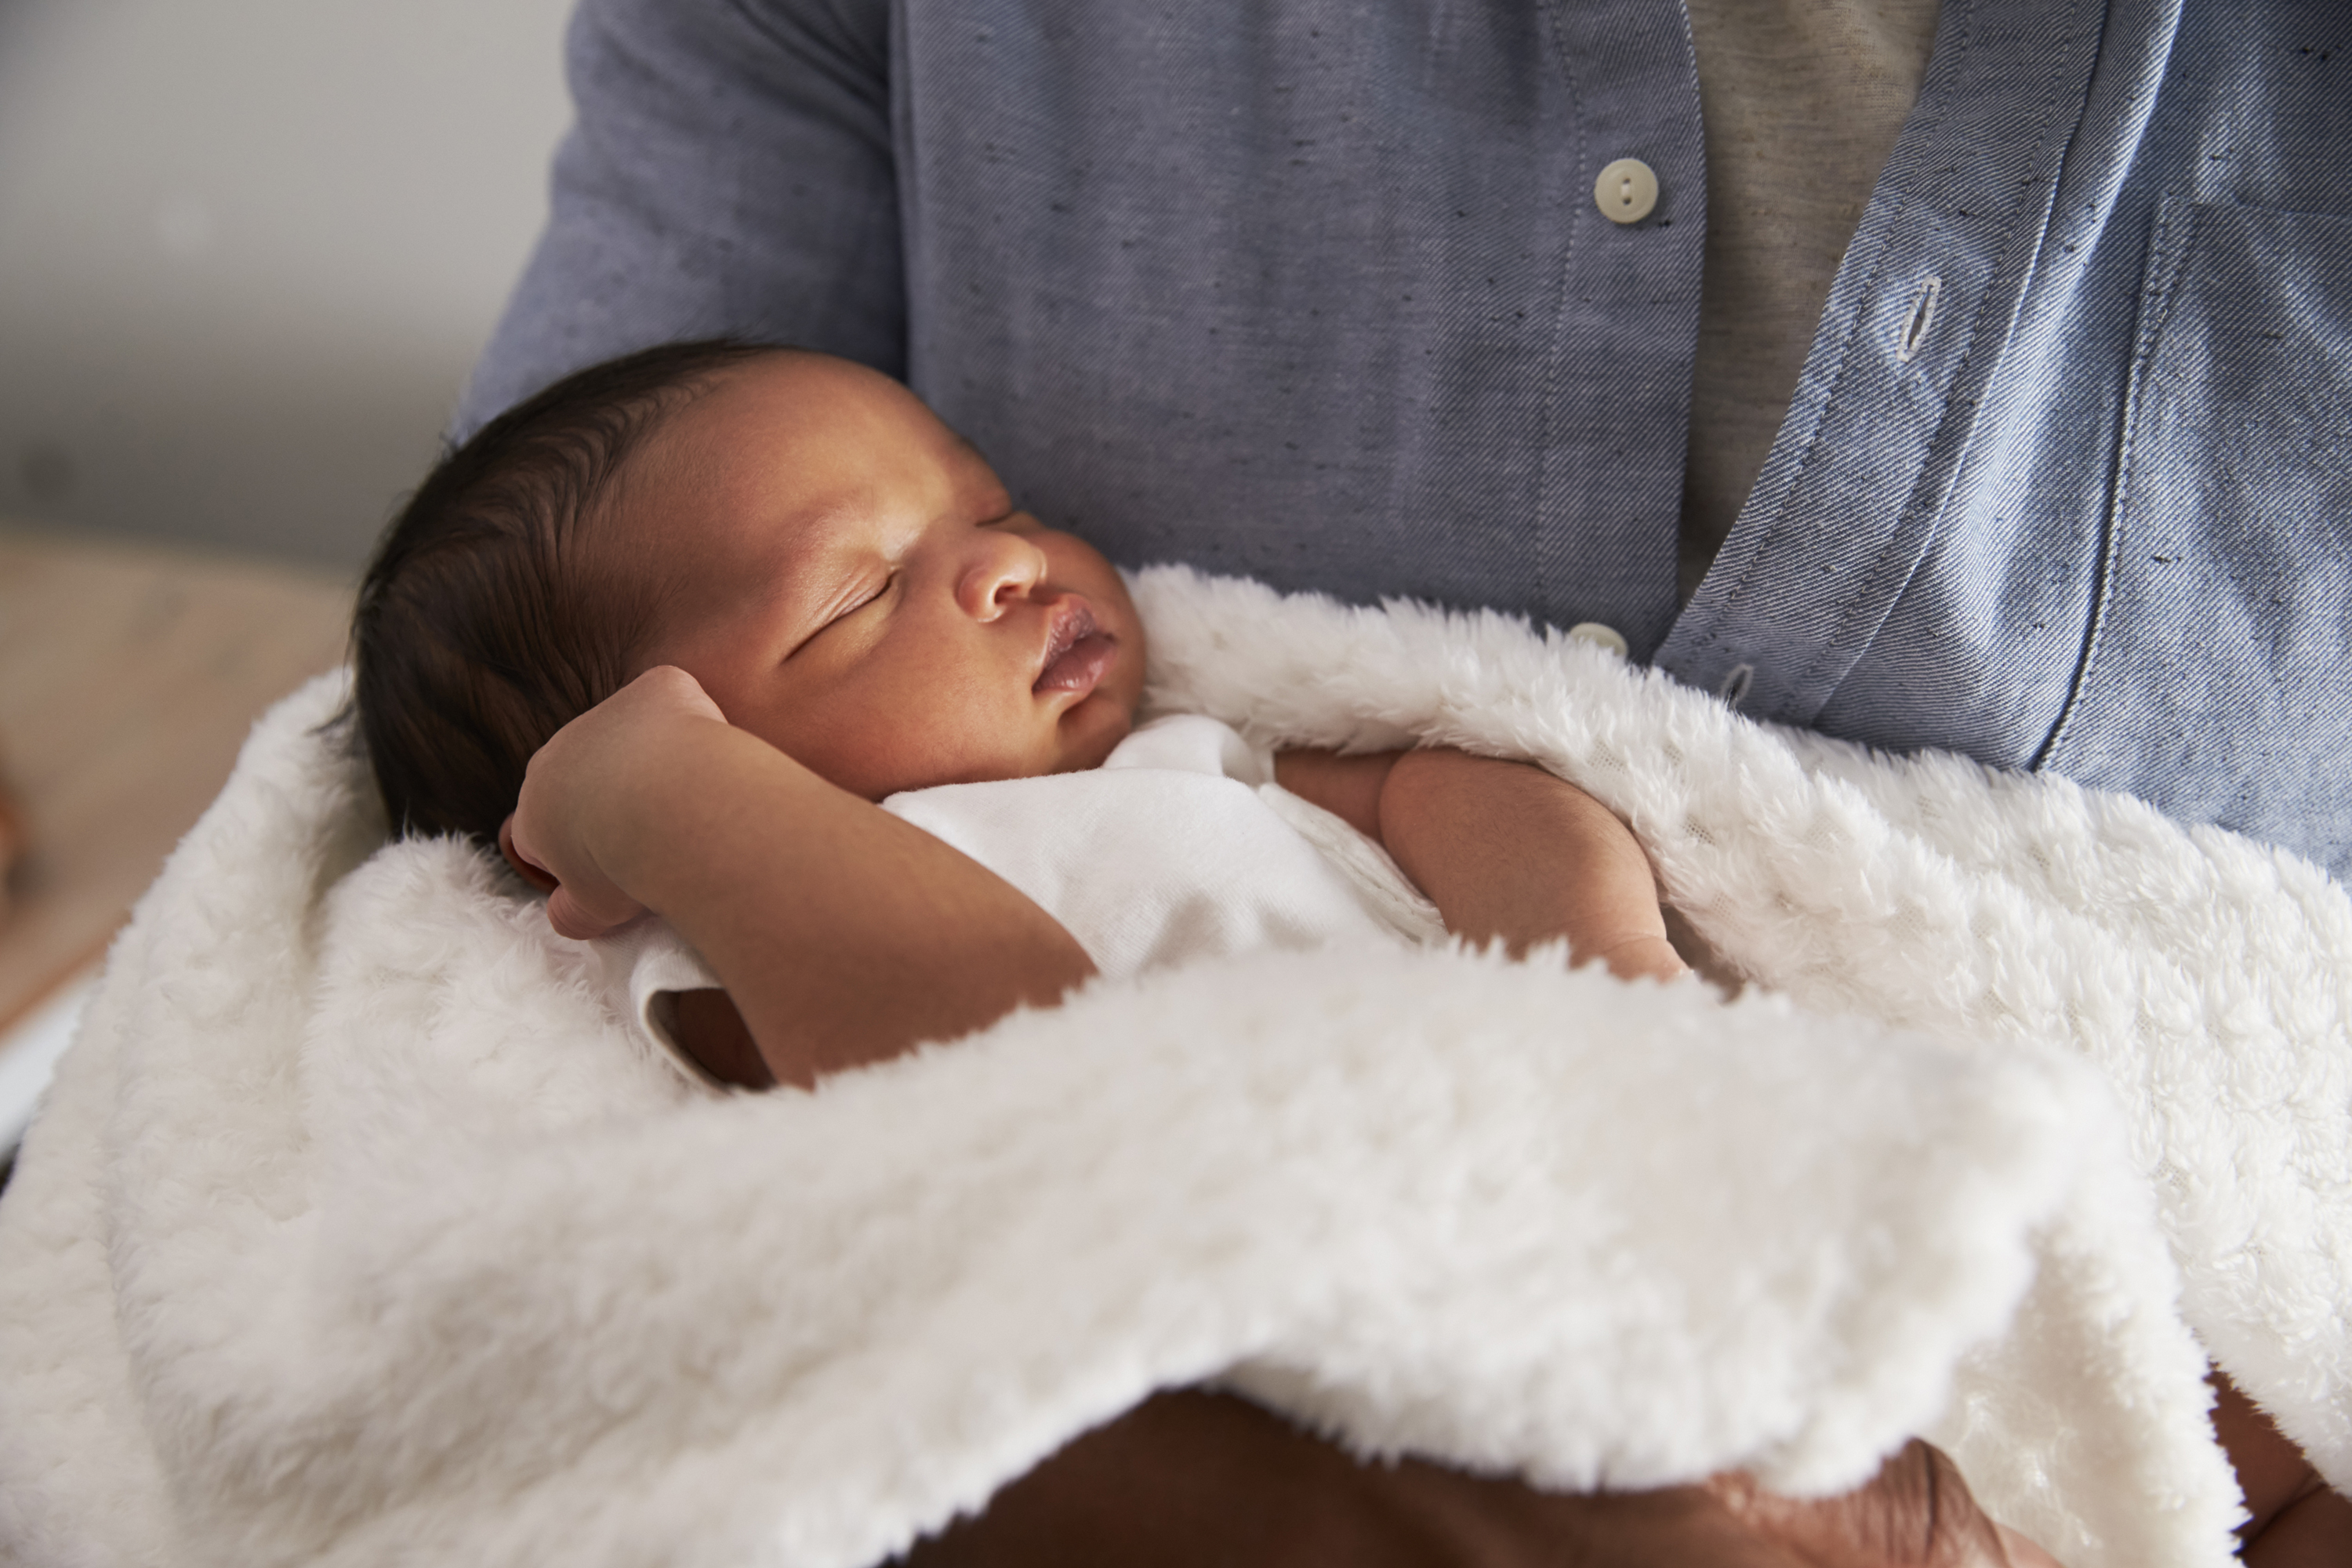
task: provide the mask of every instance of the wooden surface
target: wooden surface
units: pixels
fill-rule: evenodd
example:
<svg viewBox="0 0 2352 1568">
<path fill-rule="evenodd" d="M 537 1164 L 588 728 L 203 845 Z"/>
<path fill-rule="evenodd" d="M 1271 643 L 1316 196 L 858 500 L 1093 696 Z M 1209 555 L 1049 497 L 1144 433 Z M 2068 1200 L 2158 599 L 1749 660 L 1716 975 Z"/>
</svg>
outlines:
<svg viewBox="0 0 2352 1568">
<path fill-rule="evenodd" d="M 272 701 L 342 658 L 351 590 L 334 576 L 293 567 L 0 527 L 0 775 L 23 812 L 27 852 L 8 879 L 9 910 L 0 923 L 0 1033 L 98 957 L 169 851 L 218 791 L 252 722 Z"/>
</svg>

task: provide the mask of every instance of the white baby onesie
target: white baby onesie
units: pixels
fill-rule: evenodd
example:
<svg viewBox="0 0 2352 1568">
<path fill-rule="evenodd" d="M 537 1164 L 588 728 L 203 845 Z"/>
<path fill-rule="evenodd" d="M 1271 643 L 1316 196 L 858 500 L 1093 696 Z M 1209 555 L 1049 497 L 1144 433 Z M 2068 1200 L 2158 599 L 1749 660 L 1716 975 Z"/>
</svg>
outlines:
<svg viewBox="0 0 2352 1568">
<path fill-rule="evenodd" d="M 1234 729 L 1205 716 L 1172 715 L 1140 726 L 1095 771 L 903 792 L 882 801 L 883 808 L 957 847 L 1019 889 L 1069 931 L 1105 977 L 1122 978 L 1147 969 L 1262 948 L 1298 950 L 1347 942 L 1436 942 L 1445 935 L 1440 916 L 1381 849 L 1342 820 L 1275 784 L 1271 752 L 1252 749 Z M 601 942 L 614 1003 L 652 1047 L 700 1081 L 701 1072 L 669 1039 L 665 994 L 719 985 L 719 981 L 667 922 L 651 919 Z"/>
</svg>

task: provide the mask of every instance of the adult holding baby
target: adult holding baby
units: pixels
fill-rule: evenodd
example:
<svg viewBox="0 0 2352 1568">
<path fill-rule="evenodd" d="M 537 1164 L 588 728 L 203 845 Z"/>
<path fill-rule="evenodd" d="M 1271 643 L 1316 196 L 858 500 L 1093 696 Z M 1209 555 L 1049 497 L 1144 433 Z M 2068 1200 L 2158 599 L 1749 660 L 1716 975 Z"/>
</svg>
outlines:
<svg viewBox="0 0 2352 1568">
<path fill-rule="evenodd" d="M 2309 763 L 2352 746 L 2339 617 L 2352 577 L 2339 538 L 2352 479 L 2317 441 L 2352 416 L 2339 353 L 2352 313 L 2352 183 L 2332 6 L 1977 0 L 1942 16 L 1921 0 L 1805 8 L 1637 0 L 1567 10 L 1302 4 L 1166 17 L 1125 5 L 588 3 L 571 43 L 581 122 L 558 160 L 554 220 L 460 415 L 469 426 L 563 371 L 649 342 L 720 332 L 806 343 L 898 373 L 992 458 L 1022 505 L 1124 561 L 1171 559 L 1361 599 L 1392 593 L 1615 627 L 1634 655 L 1770 718 L 1892 746 L 1946 746 L 2000 765 L 2045 766 L 2345 865 L 2352 848 L 2352 781 Z"/>
</svg>

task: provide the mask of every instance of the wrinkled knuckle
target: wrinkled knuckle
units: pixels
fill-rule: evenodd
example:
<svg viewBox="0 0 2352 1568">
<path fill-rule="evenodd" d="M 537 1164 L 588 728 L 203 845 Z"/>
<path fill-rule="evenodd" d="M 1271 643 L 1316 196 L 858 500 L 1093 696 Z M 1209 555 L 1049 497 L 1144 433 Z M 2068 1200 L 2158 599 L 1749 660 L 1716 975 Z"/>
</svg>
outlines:
<svg viewBox="0 0 2352 1568">
<path fill-rule="evenodd" d="M 1998 1568 L 2008 1560 L 1997 1527 L 1978 1505 L 1958 1463 L 1939 1448 L 1914 1439 L 1919 1454 L 1927 1531 L 1920 1560 L 1937 1568 Z"/>
</svg>

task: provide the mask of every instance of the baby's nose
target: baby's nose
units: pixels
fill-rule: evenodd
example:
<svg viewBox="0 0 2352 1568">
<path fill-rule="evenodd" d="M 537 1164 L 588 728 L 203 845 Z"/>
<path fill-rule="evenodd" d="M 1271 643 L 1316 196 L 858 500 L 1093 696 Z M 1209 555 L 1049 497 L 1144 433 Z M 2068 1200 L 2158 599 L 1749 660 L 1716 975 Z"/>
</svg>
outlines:
<svg viewBox="0 0 2352 1568">
<path fill-rule="evenodd" d="M 982 619 L 993 618 L 1007 604 L 1026 596 L 1041 579 L 1045 564 L 1044 553 L 1025 537 L 992 529 L 979 530 L 976 542 L 959 586 L 959 597 L 967 612 Z"/>
</svg>

